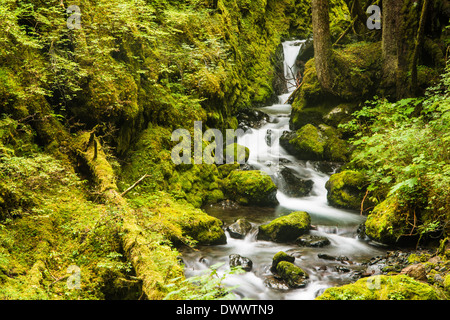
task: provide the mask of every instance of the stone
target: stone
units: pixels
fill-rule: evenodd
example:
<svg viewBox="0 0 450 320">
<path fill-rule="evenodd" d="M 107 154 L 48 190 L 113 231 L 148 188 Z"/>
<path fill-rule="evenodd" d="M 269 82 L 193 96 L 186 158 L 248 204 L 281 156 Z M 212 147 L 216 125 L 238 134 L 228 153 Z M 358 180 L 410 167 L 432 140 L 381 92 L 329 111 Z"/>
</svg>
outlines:
<svg viewBox="0 0 450 320">
<path fill-rule="evenodd" d="M 286 282 L 289 287 L 294 288 L 300 288 L 306 286 L 309 276 L 299 267 L 290 262 L 286 261 L 282 261 L 277 264 L 276 271 L 277 275 Z"/>
<path fill-rule="evenodd" d="M 327 288 L 324 293 L 316 298 L 316 300 L 441 300 L 441 294 L 433 287 L 425 283 L 417 281 L 412 278 L 402 274 L 393 276 L 379 275 L 360 279 L 353 283 L 337 287 Z"/>
<path fill-rule="evenodd" d="M 239 170 L 240 171 L 232 171 L 227 178 L 223 180 L 223 185 L 224 193 L 227 197 L 229 199 L 236 201 L 242 205 L 253 205 L 274 206 L 278 205 L 278 201 L 276 197 L 277 188 L 270 176 L 263 172 L 258 170 L 243 171 Z"/>
<path fill-rule="evenodd" d="M 306 234 L 308 235 L 303 235 L 296 239 L 296 244 L 300 246 L 311 247 L 323 247 L 330 244 L 330 243 L 329 239 L 323 236 L 318 236 L 312 235 Z"/>
<path fill-rule="evenodd" d="M 227 230 L 232 238 L 239 239 L 244 239 L 246 235 L 250 232 L 252 228 L 252 224 L 245 219 L 238 219 L 236 222 L 227 227 Z"/>
<path fill-rule="evenodd" d="M 265 286 L 271 289 L 282 290 L 289 290 L 290 288 L 287 284 L 286 282 L 281 279 L 278 279 L 273 276 L 269 276 L 263 282 Z"/>
<path fill-rule="evenodd" d="M 404 209 L 400 205 L 396 195 L 387 198 L 373 209 L 367 218 L 365 223 L 366 235 L 370 237 L 371 239 L 384 244 L 393 244 L 397 242 L 403 234 L 409 233 L 409 228 L 406 217 L 408 216 L 408 213 L 403 211 Z"/>
<path fill-rule="evenodd" d="M 416 264 L 414 264 L 407 267 L 401 270 L 401 274 L 404 274 L 409 276 L 419 281 L 427 281 L 427 274 L 424 266 L 420 263 Z"/>
<path fill-rule="evenodd" d="M 282 251 L 281 251 L 274 255 L 274 256 L 272 260 L 272 265 L 270 270 L 275 273 L 276 272 L 276 268 L 279 262 L 284 261 L 286 261 L 292 263 L 295 261 L 295 257 L 292 256 Z"/>
<path fill-rule="evenodd" d="M 297 177 L 291 169 L 287 167 L 283 167 L 280 171 L 280 174 L 284 182 L 280 188 L 287 196 L 294 197 L 302 197 L 306 196 L 310 193 L 312 189 L 314 184 L 314 180 L 308 180 Z"/>
<path fill-rule="evenodd" d="M 229 263 L 230 267 L 240 267 L 244 270 L 247 271 L 251 271 L 253 266 L 253 263 L 249 258 L 240 256 L 239 254 L 231 254 L 229 257 Z"/>
<path fill-rule="evenodd" d="M 330 205 L 335 207 L 347 209 L 360 210 L 362 202 L 364 198 L 367 183 L 364 174 L 351 170 L 347 170 L 339 173 L 333 174 L 327 182 L 325 186 L 327 190 L 327 199 Z M 372 205 L 368 199 L 365 199 L 364 204 L 364 209 Z"/>
<path fill-rule="evenodd" d="M 279 217 L 268 223 L 260 226 L 257 238 L 259 240 L 265 240 L 284 243 L 289 242 L 293 242 L 300 236 L 307 232 L 311 227 L 311 218 L 308 213 L 302 211 L 298 211 L 285 216 Z"/>
</svg>

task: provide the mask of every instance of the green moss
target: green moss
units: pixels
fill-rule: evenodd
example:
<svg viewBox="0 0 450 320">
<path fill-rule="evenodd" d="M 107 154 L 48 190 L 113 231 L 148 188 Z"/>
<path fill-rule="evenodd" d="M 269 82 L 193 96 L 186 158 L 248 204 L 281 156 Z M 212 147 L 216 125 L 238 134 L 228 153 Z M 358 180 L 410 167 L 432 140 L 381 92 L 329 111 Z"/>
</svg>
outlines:
<svg viewBox="0 0 450 320">
<path fill-rule="evenodd" d="M 293 212 L 288 215 L 277 218 L 267 224 L 263 225 L 259 227 L 258 239 L 265 240 L 269 240 L 277 242 L 290 242 L 294 241 L 301 235 L 308 231 L 310 228 L 311 219 L 308 213 L 300 211 L 298 212 Z"/>
<path fill-rule="evenodd" d="M 156 193 L 152 195 L 142 196 L 132 201 L 145 217 L 145 224 L 152 225 L 153 229 L 164 235 L 169 240 L 178 245 L 184 243 L 189 244 L 192 240 L 196 243 L 205 245 L 222 244 L 226 243 L 226 236 L 223 229 L 223 223 L 218 219 L 210 216 L 203 211 L 184 201 L 177 201 L 165 193 Z"/>
<path fill-rule="evenodd" d="M 369 215 L 365 223 L 366 230 L 366 234 L 370 237 L 382 243 L 393 243 L 397 242 L 399 238 L 407 232 L 407 212 L 404 212 L 396 196 L 391 196 L 376 206 Z"/>
<path fill-rule="evenodd" d="M 220 178 L 226 178 L 232 171 L 239 170 L 240 166 L 240 164 L 238 163 L 235 163 L 231 164 L 225 164 L 218 167 Z"/>
<path fill-rule="evenodd" d="M 320 130 L 311 124 L 307 124 L 299 130 L 297 132 L 297 136 L 293 139 L 288 142 L 297 150 L 298 154 L 302 156 L 302 158 L 307 159 L 318 160 L 323 158 L 323 154 L 325 145 L 325 141 Z"/>
<path fill-rule="evenodd" d="M 333 68 L 337 78 L 333 86 L 331 93 L 324 92 L 319 83 L 313 58 L 306 63 L 302 86 L 296 94 L 292 107 L 292 113 L 290 122 L 291 128 L 296 129 L 300 128 L 308 123 L 316 125 L 323 123 L 327 114 L 335 107 L 341 103 L 346 102 L 362 102 L 376 94 L 374 89 L 379 81 L 381 66 L 381 48 L 380 43 L 360 43 L 349 45 L 342 49 L 334 51 L 333 62 Z"/>
<path fill-rule="evenodd" d="M 448 296 L 450 296 L 450 273 L 445 276 L 443 286 L 444 284 L 444 289 Z"/>
<path fill-rule="evenodd" d="M 252 170 L 254 171 L 232 171 L 227 178 L 223 180 L 223 189 L 226 196 L 231 199 L 245 205 L 274 205 L 278 204 L 276 197 L 277 188 L 269 175 L 260 171 Z"/>
<path fill-rule="evenodd" d="M 282 261 L 286 261 L 292 263 L 295 261 L 295 257 L 291 256 L 286 253 L 282 251 L 281 251 L 277 253 L 273 256 L 271 270 L 275 273 L 277 269 L 277 265 Z"/>
<path fill-rule="evenodd" d="M 239 145 L 236 143 L 228 145 L 227 145 L 224 151 L 224 159 L 225 161 L 228 156 L 233 156 L 234 162 L 238 162 L 238 163 L 242 164 L 247 162 L 250 154 L 250 150 L 246 147 Z"/>
<path fill-rule="evenodd" d="M 443 298 L 442 294 L 431 286 L 417 281 L 405 275 L 388 276 L 382 275 L 361 279 L 352 284 L 345 285 L 341 287 L 327 288 L 323 294 L 316 298 L 318 300 L 439 300 Z"/>
<path fill-rule="evenodd" d="M 288 261 L 280 261 L 276 267 L 276 273 L 292 288 L 297 288 L 302 287 L 306 285 L 306 280 L 308 276 L 301 268 Z"/>
<path fill-rule="evenodd" d="M 367 182 L 365 176 L 359 172 L 350 170 L 346 170 L 336 174 L 333 174 L 327 182 L 325 186 L 328 192 L 327 195 L 328 202 L 332 205 L 340 208 L 344 208 L 356 210 L 360 210 L 362 201 L 364 197 Z M 368 201 L 364 203 L 366 207 L 370 206 Z"/>
</svg>

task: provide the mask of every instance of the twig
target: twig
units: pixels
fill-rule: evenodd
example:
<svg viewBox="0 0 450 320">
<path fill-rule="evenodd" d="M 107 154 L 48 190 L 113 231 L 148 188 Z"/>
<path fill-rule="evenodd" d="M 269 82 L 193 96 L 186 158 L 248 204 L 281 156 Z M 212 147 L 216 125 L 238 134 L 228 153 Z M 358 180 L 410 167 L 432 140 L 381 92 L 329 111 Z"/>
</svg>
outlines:
<svg viewBox="0 0 450 320">
<path fill-rule="evenodd" d="M 131 186 L 127 189 L 121 194 L 122 197 L 127 194 L 127 193 L 133 189 L 146 178 L 150 176 L 151 175 L 146 174 L 143 176 L 138 180 Z"/>
<path fill-rule="evenodd" d="M 360 211 L 360 215 L 362 215 L 364 210 L 364 202 L 369 192 L 369 190 L 367 189 L 365 194 L 361 203 Z"/>
</svg>

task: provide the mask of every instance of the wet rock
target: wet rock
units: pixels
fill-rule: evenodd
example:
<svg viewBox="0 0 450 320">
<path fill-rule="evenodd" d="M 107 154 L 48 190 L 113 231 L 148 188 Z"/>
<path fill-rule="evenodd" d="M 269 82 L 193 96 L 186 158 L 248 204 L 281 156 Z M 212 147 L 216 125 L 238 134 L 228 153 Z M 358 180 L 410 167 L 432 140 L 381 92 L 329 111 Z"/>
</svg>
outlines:
<svg viewBox="0 0 450 320">
<path fill-rule="evenodd" d="M 223 188 L 227 198 L 234 200 L 243 205 L 257 205 L 274 206 L 278 204 L 278 201 L 276 197 L 277 189 L 270 176 L 265 173 L 258 170 L 253 170 L 251 171 L 232 171 L 227 178 L 223 180 Z"/>
<path fill-rule="evenodd" d="M 422 281 L 426 281 L 427 279 L 427 274 L 425 268 L 422 264 L 418 263 L 420 264 L 414 264 L 409 266 L 405 268 L 401 271 L 401 274 L 405 274 L 417 280 Z"/>
<path fill-rule="evenodd" d="M 351 271 L 350 269 L 342 266 L 336 266 L 334 267 L 337 272 L 343 273 L 347 273 Z"/>
<path fill-rule="evenodd" d="M 297 211 L 285 216 L 280 217 L 266 224 L 259 227 L 258 238 L 260 240 L 265 240 L 277 242 L 292 242 L 305 233 L 310 229 L 311 225 L 311 218 L 308 213 L 301 211 Z"/>
<path fill-rule="evenodd" d="M 326 260 L 336 260 L 336 257 L 331 255 L 320 253 L 318 254 L 318 258 Z"/>
<path fill-rule="evenodd" d="M 272 136 L 272 131 L 273 130 L 269 129 L 266 131 L 265 140 L 267 145 L 270 146 L 271 146 L 273 141 L 272 142 L 273 134 Z"/>
<path fill-rule="evenodd" d="M 277 290 L 289 290 L 290 288 L 287 284 L 286 282 L 281 279 L 277 279 L 276 277 L 272 276 L 268 277 L 264 280 L 264 285 L 269 288 Z"/>
<path fill-rule="evenodd" d="M 257 110 L 251 109 L 247 109 L 240 111 L 239 114 L 238 113 L 237 118 L 239 125 L 237 126 L 245 131 L 249 128 L 253 128 L 257 129 L 259 128 L 268 121 L 270 120 L 270 116 L 263 112 Z"/>
<path fill-rule="evenodd" d="M 348 257 L 343 255 L 337 256 L 328 255 L 328 254 L 319 253 L 318 256 L 321 259 L 327 260 L 331 260 L 338 261 L 342 263 L 352 264 L 352 263 Z"/>
<path fill-rule="evenodd" d="M 231 254 L 229 257 L 229 263 L 230 267 L 236 267 L 240 266 L 243 270 L 247 271 L 251 271 L 252 267 L 253 267 L 253 263 L 249 258 L 243 257 L 238 254 Z"/>
<path fill-rule="evenodd" d="M 313 164 L 315 169 L 323 173 L 328 173 L 326 174 L 334 173 L 340 168 L 342 164 L 337 162 L 323 161 L 318 161 Z"/>
<path fill-rule="evenodd" d="M 274 255 L 274 256 L 272 260 L 272 265 L 270 270 L 275 273 L 278 263 L 282 261 L 286 261 L 292 263 L 295 261 L 295 257 L 292 256 L 282 251 L 281 251 Z"/>
<path fill-rule="evenodd" d="M 294 288 L 300 288 L 306 286 L 309 276 L 299 267 L 290 262 L 286 261 L 282 261 L 277 264 L 276 271 L 277 275 L 286 282 L 289 287 Z"/>
<path fill-rule="evenodd" d="M 238 219 L 236 222 L 227 227 L 227 230 L 232 238 L 239 239 L 244 239 L 246 235 L 250 232 L 252 228 L 252 224 L 245 219 Z"/>
<path fill-rule="evenodd" d="M 280 171 L 280 174 L 284 181 L 281 188 L 283 192 L 287 195 L 291 197 L 301 197 L 306 196 L 310 193 L 312 189 L 314 184 L 313 180 L 308 180 L 302 179 L 298 177 L 294 174 L 293 170 L 287 167 L 283 167 Z"/>
<path fill-rule="evenodd" d="M 295 242 L 300 246 L 313 247 L 323 247 L 330 244 L 330 242 L 328 238 L 322 236 L 308 235 L 303 235 L 298 238 Z"/>
</svg>

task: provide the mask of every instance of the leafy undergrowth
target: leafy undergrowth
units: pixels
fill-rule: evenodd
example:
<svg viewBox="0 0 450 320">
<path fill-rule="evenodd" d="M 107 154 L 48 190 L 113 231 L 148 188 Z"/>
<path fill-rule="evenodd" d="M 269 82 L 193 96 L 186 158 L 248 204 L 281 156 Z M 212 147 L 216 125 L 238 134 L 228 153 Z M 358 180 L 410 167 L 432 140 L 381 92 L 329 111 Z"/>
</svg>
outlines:
<svg viewBox="0 0 450 320">
<path fill-rule="evenodd" d="M 448 234 L 450 217 L 450 113 L 449 93 L 450 71 L 447 67 L 447 72 L 442 75 L 442 79 L 436 86 L 429 88 L 424 97 L 404 99 L 396 102 L 389 102 L 383 99 L 367 102 L 365 107 L 353 114 L 353 120 L 340 127 L 356 133 L 353 142 L 355 149 L 350 167 L 354 167 L 364 172 L 370 181 L 368 198 L 377 204 L 390 197 L 396 196 L 399 200 L 399 207 L 404 214 L 401 219 L 405 221 L 397 230 L 390 230 L 396 237 L 413 236 L 420 238 L 431 232 L 442 235 Z"/>
</svg>

